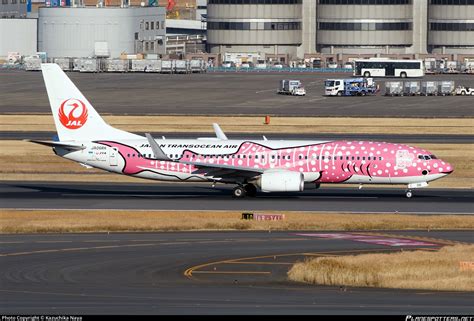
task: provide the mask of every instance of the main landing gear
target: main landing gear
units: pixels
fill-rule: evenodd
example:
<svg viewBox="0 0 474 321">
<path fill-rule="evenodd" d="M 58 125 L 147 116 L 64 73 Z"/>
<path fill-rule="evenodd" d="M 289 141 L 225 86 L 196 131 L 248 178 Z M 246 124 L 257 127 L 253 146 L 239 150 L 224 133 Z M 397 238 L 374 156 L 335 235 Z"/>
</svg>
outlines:
<svg viewBox="0 0 474 321">
<path fill-rule="evenodd" d="M 251 184 L 244 185 L 246 186 L 240 185 L 238 186 L 233 189 L 233 197 L 236 198 L 243 198 L 246 196 L 255 197 L 257 193 L 257 189 L 255 185 Z"/>
</svg>

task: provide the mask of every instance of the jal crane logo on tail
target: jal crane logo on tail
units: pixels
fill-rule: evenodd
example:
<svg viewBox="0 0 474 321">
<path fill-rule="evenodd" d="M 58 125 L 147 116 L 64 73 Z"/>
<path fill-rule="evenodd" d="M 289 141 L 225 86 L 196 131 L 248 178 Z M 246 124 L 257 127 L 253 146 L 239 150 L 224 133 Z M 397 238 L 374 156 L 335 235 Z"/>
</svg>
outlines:
<svg viewBox="0 0 474 321">
<path fill-rule="evenodd" d="M 88 111 L 84 103 L 80 100 L 71 98 L 66 100 L 62 102 L 58 112 L 59 119 L 63 126 L 69 129 L 77 129 L 82 127 L 86 123 L 88 116 Z"/>
</svg>

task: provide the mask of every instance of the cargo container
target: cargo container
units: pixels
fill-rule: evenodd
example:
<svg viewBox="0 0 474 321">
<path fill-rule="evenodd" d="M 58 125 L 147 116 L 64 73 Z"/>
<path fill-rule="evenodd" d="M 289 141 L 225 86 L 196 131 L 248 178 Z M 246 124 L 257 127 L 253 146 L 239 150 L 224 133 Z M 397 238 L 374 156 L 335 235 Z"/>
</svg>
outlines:
<svg viewBox="0 0 474 321">
<path fill-rule="evenodd" d="M 403 82 L 399 81 L 386 81 L 385 84 L 385 95 L 388 96 L 402 96 L 403 94 Z"/>
<path fill-rule="evenodd" d="M 174 66 L 175 60 L 162 60 L 161 63 L 161 73 L 170 73 L 170 74 L 174 72 Z"/>
<path fill-rule="evenodd" d="M 175 69 L 174 67 L 176 73 L 190 73 L 190 71 L 189 62 L 186 60 L 173 60 Z"/>
<path fill-rule="evenodd" d="M 79 59 L 74 59 L 74 69 L 75 71 L 86 72 L 98 72 L 102 69 L 100 69 L 100 64 L 98 60 L 94 58 L 77 58 Z"/>
<path fill-rule="evenodd" d="M 23 61 L 24 62 L 25 70 L 30 71 L 39 71 L 41 70 L 41 66 L 42 60 L 41 58 L 32 56 L 33 57 L 25 57 Z"/>
<path fill-rule="evenodd" d="M 428 96 L 438 95 L 437 94 L 437 89 L 438 89 L 436 81 L 424 81 L 422 82 L 421 83 L 421 95 Z"/>
<path fill-rule="evenodd" d="M 420 82 L 416 81 L 406 81 L 404 84 L 404 86 L 403 95 L 408 96 L 412 96 L 419 95 L 420 93 Z"/>
<path fill-rule="evenodd" d="M 449 95 L 454 95 L 455 93 L 455 85 L 454 81 L 439 81 L 438 84 L 438 95 L 446 96 Z"/>
<path fill-rule="evenodd" d="M 107 59 L 107 71 L 110 72 L 127 72 L 129 68 L 128 69 L 129 65 L 128 60 L 120 59 Z"/>
<path fill-rule="evenodd" d="M 190 60 L 190 71 L 193 73 L 198 73 L 205 72 L 206 68 L 205 67 L 205 63 L 203 60 L 197 59 L 192 59 L 194 60 Z"/>
<path fill-rule="evenodd" d="M 54 58 L 54 63 L 55 63 L 60 66 L 60 68 L 64 71 L 72 71 L 74 68 L 74 60 L 71 58 Z"/>
</svg>

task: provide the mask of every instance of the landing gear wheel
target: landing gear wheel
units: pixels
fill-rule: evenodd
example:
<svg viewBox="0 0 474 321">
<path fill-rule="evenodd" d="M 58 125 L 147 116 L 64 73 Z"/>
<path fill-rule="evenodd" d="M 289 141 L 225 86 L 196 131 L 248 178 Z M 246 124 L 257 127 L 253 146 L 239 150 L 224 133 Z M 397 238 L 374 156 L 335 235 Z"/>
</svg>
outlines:
<svg viewBox="0 0 474 321">
<path fill-rule="evenodd" d="M 244 187 L 242 186 L 238 186 L 234 188 L 233 193 L 233 197 L 236 198 L 244 198 L 246 195 L 246 191 Z"/>
<path fill-rule="evenodd" d="M 409 198 L 411 198 L 413 195 L 411 190 L 408 190 L 406 193 L 406 197 Z"/>
<path fill-rule="evenodd" d="M 255 185 L 251 184 L 247 184 L 245 187 L 245 191 L 247 195 L 251 197 L 255 197 L 257 193 L 257 187 L 256 189 Z"/>
</svg>

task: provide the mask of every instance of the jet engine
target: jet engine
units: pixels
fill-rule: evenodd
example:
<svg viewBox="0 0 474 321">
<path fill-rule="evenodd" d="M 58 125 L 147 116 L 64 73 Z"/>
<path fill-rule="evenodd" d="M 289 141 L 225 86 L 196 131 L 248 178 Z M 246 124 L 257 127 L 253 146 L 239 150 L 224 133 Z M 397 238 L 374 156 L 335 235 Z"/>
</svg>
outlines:
<svg viewBox="0 0 474 321">
<path fill-rule="evenodd" d="M 304 175 L 299 172 L 288 171 L 278 170 L 273 171 L 266 171 L 257 179 L 256 184 L 263 192 L 300 192 L 304 190 Z"/>
</svg>

